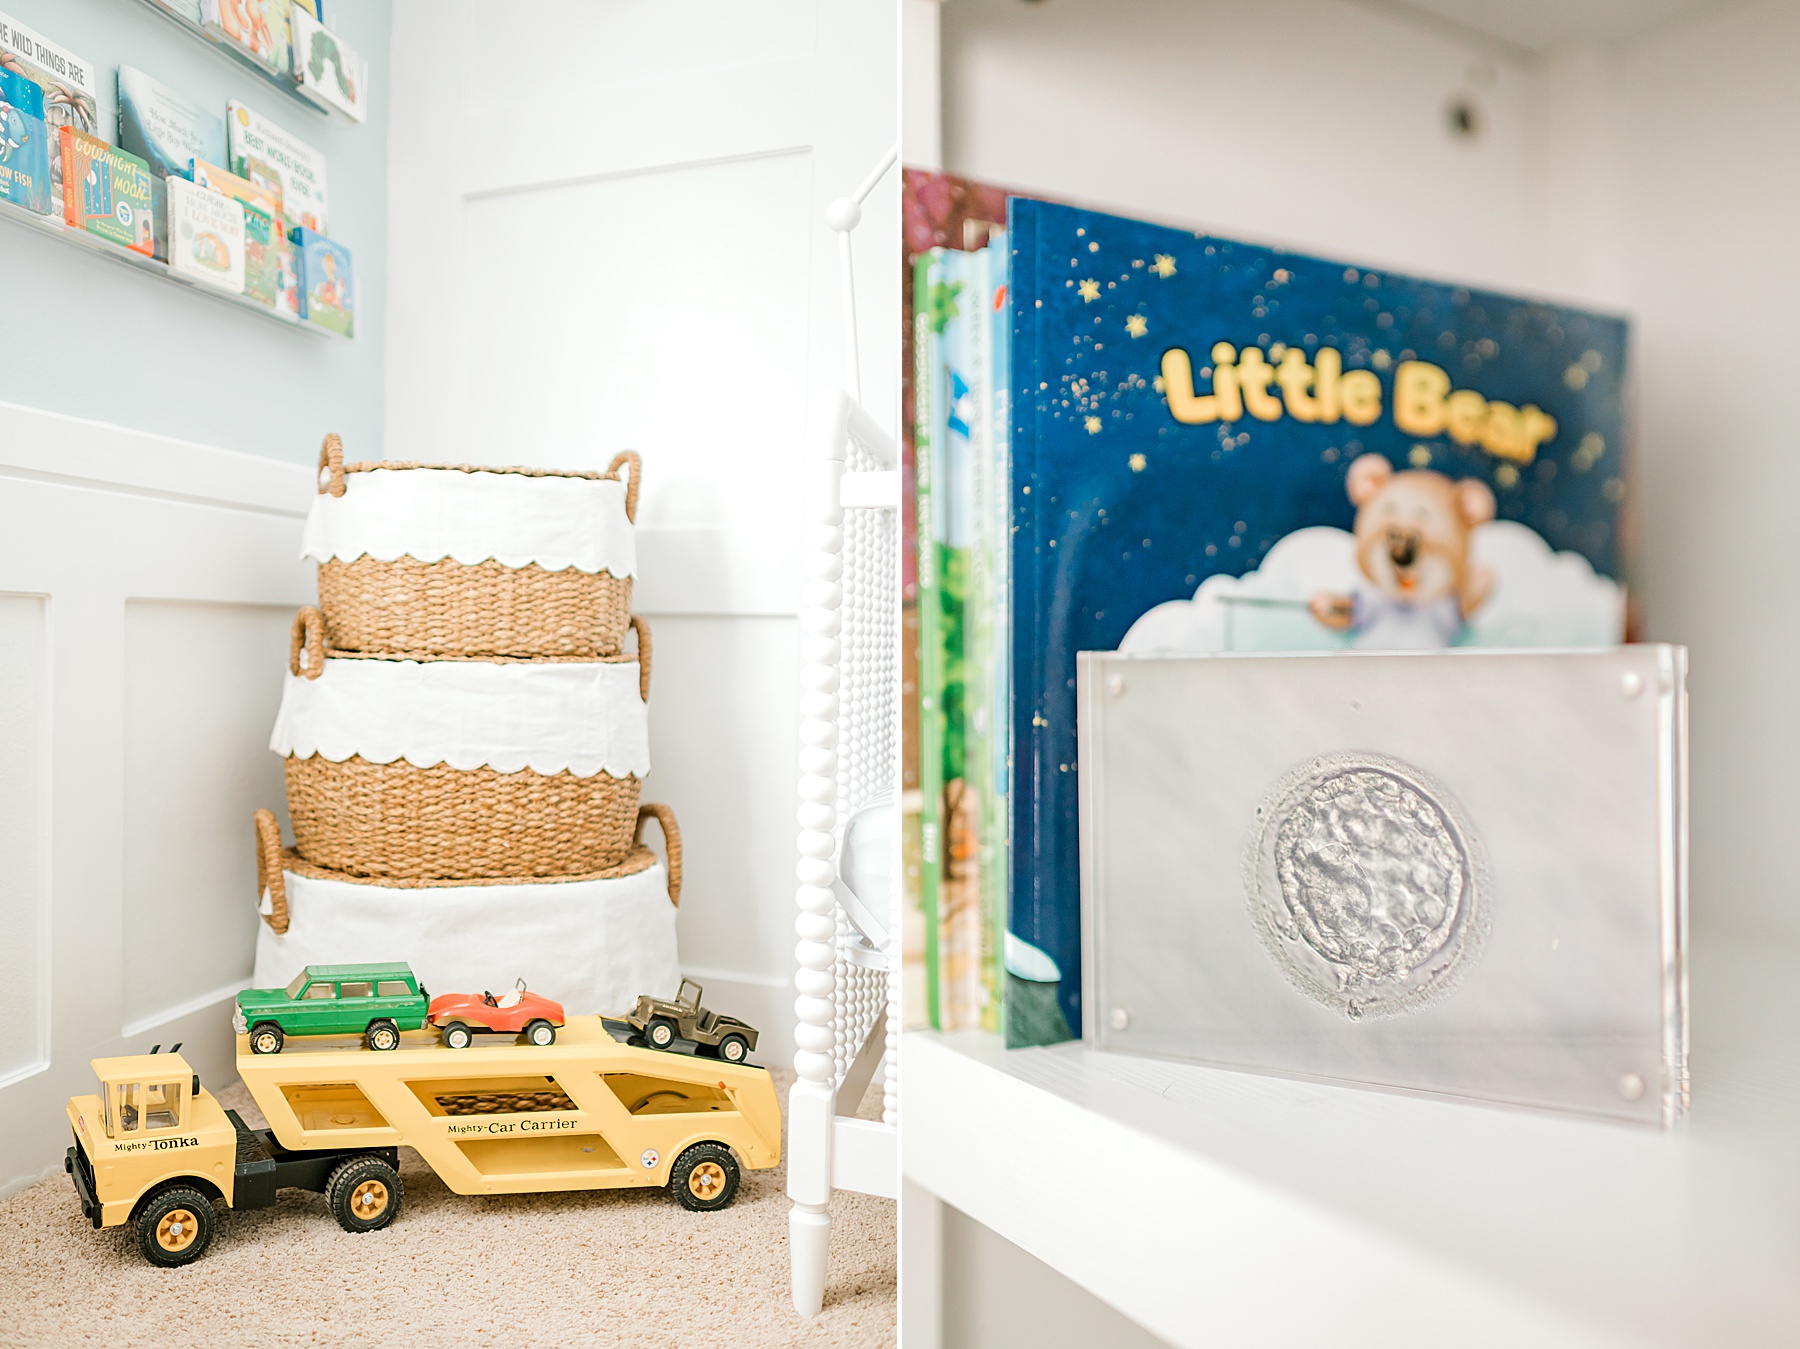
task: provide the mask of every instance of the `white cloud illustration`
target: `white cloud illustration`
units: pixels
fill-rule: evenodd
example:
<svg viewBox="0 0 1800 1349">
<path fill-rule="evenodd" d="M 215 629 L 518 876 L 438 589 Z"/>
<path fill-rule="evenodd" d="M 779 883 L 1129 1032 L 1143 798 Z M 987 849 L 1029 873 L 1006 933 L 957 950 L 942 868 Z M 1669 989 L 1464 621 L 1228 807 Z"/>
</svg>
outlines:
<svg viewBox="0 0 1800 1349">
<path fill-rule="evenodd" d="M 1238 578 L 1219 574 L 1207 579 L 1192 598 L 1159 604 L 1137 618 L 1118 648 L 1126 652 L 1186 652 L 1326 650 L 1348 648 L 1352 635 L 1328 629 L 1311 616 L 1307 602 L 1317 592 L 1347 593 L 1362 579 L 1356 566 L 1354 537 L 1345 530 L 1321 526 L 1300 529 L 1276 542 L 1258 569 Z M 1515 522 L 1494 520 L 1474 529 L 1471 546 L 1475 563 L 1493 568 L 1496 577 L 1492 593 L 1467 626 L 1457 645 L 1481 647 L 1581 647 L 1613 645 L 1623 640 L 1624 592 L 1615 582 L 1594 572 L 1585 557 L 1573 552 L 1556 553 L 1533 529 Z"/>
</svg>

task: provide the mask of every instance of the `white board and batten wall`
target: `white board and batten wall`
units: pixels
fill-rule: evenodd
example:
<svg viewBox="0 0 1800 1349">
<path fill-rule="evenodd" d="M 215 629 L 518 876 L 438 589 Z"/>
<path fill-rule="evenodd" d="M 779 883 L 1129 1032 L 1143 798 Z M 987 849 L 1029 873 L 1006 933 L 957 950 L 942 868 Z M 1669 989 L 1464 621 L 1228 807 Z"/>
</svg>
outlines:
<svg viewBox="0 0 1800 1349">
<path fill-rule="evenodd" d="M 330 428 L 369 443 L 381 434 L 385 316 L 388 0 L 345 5 L 339 27 L 378 71 L 368 125 L 344 128 L 307 109 L 138 4 L 119 0 L 0 0 L 0 10 L 96 67 L 99 131 L 116 136 L 116 67 L 127 63 L 225 116 L 227 99 L 240 98 L 328 156 L 333 231 L 357 257 L 360 340 L 328 343 L 21 227 L 0 226 L 7 320 L 0 329 L 0 1194 L 58 1166 L 69 1139 L 64 1100 L 91 1087 L 90 1058 L 180 1042 L 205 1082 L 231 1080 L 230 997 L 250 976 L 256 928 L 251 811 L 282 804 L 281 763 L 267 748 L 294 610 L 315 597 L 312 573 L 297 557 L 318 442 Z"/>
<path fill-rule="evenodd" d="M 687 854 L 678 934 L 684 968 L 706 986 L 708 1004 L 747 1018 L 764 1032 L 757 1058 L 777 1064 L 792 1056 L 796 774 L 802 509 L 797 494 L 811 402 L 844 381 L 835 238 L 822 223 L 826 204 L 856 188 L 896 139 L 895 7 L 886 0 L 657 0 L 401 3 L 395 6 L 387 457 L 599 468 L 621 447 L 644 456 L 636 604 L 655 632 L 651 759 L 644 795 L 677 811 Z M 898 401 L 897 174 L 873 194 L 855 241 L 864 399 L 891 432 Z M 468 73 L 496 60 L 523 80 L 508 117 L 470 116 Z"/>
<path fill-rule="evenodd" d="M 17 1185 L 56 1165 L 69 1141 L 63 1101 L 93 1086 L 89 1058 L 180 1042 L 205 1081 L 231 1080 L 230 998 L 248 978 L 257 922 L 250 811 L 282 804 L 282 765 L 267 748 L 294 609 L 313 598 L 312 576 L 297 554 L 312 473 L 296 465 L 0 403 L 0 1169 L 0 1186 Z"/>
</svg>

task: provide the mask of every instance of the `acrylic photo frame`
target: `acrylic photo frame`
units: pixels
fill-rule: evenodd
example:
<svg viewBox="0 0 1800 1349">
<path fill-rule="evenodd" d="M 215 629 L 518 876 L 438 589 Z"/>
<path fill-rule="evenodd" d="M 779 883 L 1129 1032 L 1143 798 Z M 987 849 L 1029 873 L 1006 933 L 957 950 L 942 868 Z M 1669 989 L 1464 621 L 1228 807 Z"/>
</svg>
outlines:
<svg viewBox="0 0 1800 1349">
<path fill-rule="evenodd" d="M 1686 651 L 1676 646 L 1646 645 L 1584 651 L 1476 651 L 1182 656 L 1083 652 L 1078 661 L 1085 1041 L 1101 1049 L 1349 1084 L 1669 1125 L 1686 1109 Z"/>
</svg>

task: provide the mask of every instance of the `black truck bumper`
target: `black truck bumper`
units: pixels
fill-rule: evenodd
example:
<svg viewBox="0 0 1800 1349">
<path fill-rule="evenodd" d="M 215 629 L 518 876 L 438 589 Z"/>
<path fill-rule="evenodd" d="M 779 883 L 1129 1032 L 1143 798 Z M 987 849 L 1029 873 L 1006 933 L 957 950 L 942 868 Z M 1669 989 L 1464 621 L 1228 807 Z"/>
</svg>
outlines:
<svg viewBox="0 0 1800 1349">
<path fill-rule="evenodd" d="M 91 1165 L 80 1147 L 76 1145 L 69 1148 L 65 1156 L 65 1170 L 70 1174 L 81 1204 L 83 1216 L 89 1220 L 94 1229 L 100 1229 L 102 1220 L 101 1206 L 96 1197 L 94 1181 Z"/>
</svg>

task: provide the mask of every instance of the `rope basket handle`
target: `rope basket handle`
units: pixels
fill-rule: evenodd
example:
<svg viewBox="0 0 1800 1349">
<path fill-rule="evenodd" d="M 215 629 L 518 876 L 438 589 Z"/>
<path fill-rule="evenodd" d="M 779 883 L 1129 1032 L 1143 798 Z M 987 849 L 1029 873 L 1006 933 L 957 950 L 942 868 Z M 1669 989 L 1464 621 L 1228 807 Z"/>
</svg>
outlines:
<svg viewBox="0 0 1800 1349">
<path fill-rule="evenodd" d="M 322 444 L 319 461 L 319 493 L 342 498 L 346 489 L 343 449 L 341 438 L 336 432 L 326 434 Z"/>
<path fill-rule="evenodd" d="M 668 805 L 646 804 L 640 805 L 634 835 L 634 845 L 642 844 L 645 822 L 653 817 L 657 820 L 664 836 L 668 865 L 668 891 L 672 906 L 678 907 L 683 875 L 682 846 L 680 832 L 672 809 Z"/>
<path fill-rule="evenodd" d="M 629 466 L 626 480 L 626 500 L 625 505 L 628 522 L 635 524 L 635 514 L 641 478 L 641 459 L 634 451 L 622 451 L 614 457 L 608 467 L 605 477 L 617 477 L 619 468 L 623 465 Z"/>
<path fill-rule="evenodd" d="M 268 893 L 271 912 L 262 916 L 276 934 L 285 934 L 289 927 L 289 915 L 282 864 L 282 848 L 279 826 L 272 812 L 266 808 L 255 811 L 254 822 L 256 841 L 258 907 L 260 911 L 262 894 Z"/>
<path fill-rule="evenodd" d="M 637 634 L 637 657 L 640 670 L 640 700 L 647 704 L 649 698 L 652 668 L 652 642 L 649 626 L 642 616 L 634 614 L 629 621 L 630 629 Z"/>
<path fill-rule="evenodd" d="M 325 654 L 325 634 L 322 613 L 317 607 L 305 606 L 298 611 L 292 625 L 290 636 L 289 671 L 293 675 L 315 680 L 323 673 Z M 301 659 L 304 650 L 305 662 Z"/>
</svg>

